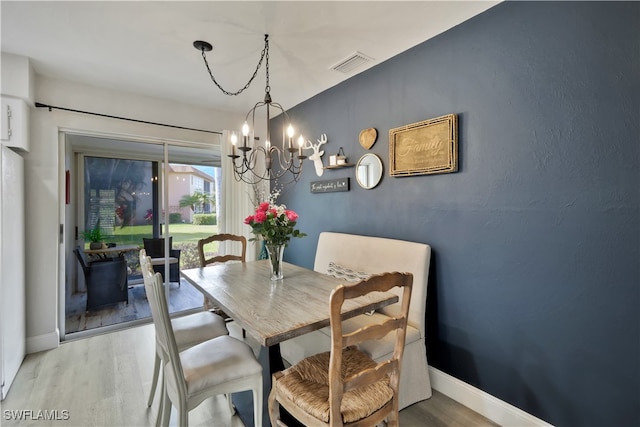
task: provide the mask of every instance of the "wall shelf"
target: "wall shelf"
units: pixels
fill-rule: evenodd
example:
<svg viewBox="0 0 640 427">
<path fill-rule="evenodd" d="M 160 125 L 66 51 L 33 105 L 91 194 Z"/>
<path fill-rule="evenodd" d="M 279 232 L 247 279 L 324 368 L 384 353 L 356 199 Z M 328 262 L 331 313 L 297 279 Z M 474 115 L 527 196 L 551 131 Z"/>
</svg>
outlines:
<svg viewBox="0 0 640 427">
<path fill-rule="evenodd" d="M 347 163 L 346 164 L 329 166 L 325 166 L 324 169 L 335 169 L 346 168 L 355 166 L 355 164 Z"/>
</svg>

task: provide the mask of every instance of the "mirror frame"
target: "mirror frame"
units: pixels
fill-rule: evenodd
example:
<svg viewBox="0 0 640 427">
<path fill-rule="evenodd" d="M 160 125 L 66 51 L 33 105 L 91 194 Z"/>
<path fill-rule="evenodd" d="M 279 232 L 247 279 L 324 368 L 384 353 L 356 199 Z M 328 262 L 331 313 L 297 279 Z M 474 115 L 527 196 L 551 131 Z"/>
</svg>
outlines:
<svg viewBox="0 0 640 427">
<path fill-rule="evenodd" d="M 361 156 L 356 165 L 355 170 L 355 176 L 356 180 L 361 187 L 368 190 L 375 188 L 381 180 L 384 172 L 383 166 L 381 158 L 377 155 L 373 153 L 366 153 Z M 380 171 L 378 175 L 373 179 L 371 184 L 368 185 L 360 180 L 359 173 L 358 173 L 363 161 L 368 159 L 375 159 L 372 161 L 376 161 L 379 166 Z"/>
</svg>

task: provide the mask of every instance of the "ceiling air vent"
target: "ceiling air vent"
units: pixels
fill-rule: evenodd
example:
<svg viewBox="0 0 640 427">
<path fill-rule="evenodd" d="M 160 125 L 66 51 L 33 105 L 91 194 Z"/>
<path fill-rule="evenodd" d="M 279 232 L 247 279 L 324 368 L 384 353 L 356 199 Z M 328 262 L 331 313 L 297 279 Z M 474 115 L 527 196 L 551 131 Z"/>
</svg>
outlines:
<svg viewBox="0 0 640 427">
<path fill-rule="evenodd" d="M 349 73 L 355 69 L 360 67 L 369 62 L 373 60 L 373 59 L 361 53 L 356 51 L 356 52 L 331 67 L 333 70 L 344 73 Z"/>
</svg>

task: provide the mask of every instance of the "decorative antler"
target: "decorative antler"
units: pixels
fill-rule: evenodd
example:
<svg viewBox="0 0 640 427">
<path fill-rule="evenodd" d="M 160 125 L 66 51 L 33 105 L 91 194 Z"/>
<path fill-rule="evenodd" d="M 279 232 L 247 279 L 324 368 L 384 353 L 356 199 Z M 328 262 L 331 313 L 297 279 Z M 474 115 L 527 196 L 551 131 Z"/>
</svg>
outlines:
<svg viewBox="0 0 640 427">
<path fill-rule="evenodd" d="M 315 152 L 309 156 L 310 160 L 314 161 L 314 164 L 316 171 L 317 176 L 322 176 L 324 169 L 321 157 L 324 153 L 324 151 L 320 151 L 320 146 L 326 144 L 328 140 L 326 134 L 322 134 L 320 139 L 317 138 L 318 144 L 314 144 L 307 140 L 302 148 L 305 149 L 311 149 Z"/>
</svg>

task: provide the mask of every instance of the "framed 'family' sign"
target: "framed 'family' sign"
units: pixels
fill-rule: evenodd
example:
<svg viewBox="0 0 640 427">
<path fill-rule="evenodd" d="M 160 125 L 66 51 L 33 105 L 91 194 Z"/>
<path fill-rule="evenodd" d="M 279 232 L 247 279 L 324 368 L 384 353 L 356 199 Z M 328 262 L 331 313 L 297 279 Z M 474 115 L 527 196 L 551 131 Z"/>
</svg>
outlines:
<svg viewBox="0 0 640 427">
<path fill-rule="evenodd" d="M 403 176 L 433 174 L 457 172 L 458 166 L 457 117 L 454 113 L 436 118 L 415 123 L 389 130 L 390 160 L 390 176 Z"/>
</svg>

